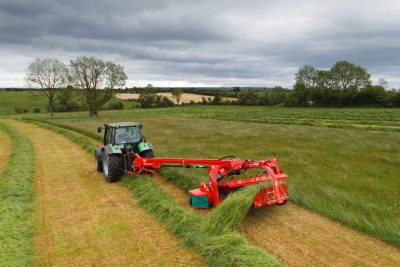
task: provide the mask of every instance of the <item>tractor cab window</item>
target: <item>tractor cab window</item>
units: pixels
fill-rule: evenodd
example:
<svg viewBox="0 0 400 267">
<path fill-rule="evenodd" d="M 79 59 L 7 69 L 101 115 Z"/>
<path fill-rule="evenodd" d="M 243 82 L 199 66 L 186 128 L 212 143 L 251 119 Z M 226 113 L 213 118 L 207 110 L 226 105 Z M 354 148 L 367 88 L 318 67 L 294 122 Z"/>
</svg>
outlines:
<svg viewBox="0 0 400 267">
<path fill-rule="evenodd" d="M 111 141 L 110 142 L 111 138 L 110 140 L 112 128 L 108 128 L 107 127 L 105 136 L 104 140 L 104 144 L 109 144 Z"/>
<path fill-rule="evenodd" d="M 140 127 L 133 126 L 131 127 L 121 127 L 116 129 L 115 134 L 115 141 L 117 144 L 130 143 L 136 143 L 140 141 L 141 139 L 141 134 L 139 128 Z"/>
</svg>

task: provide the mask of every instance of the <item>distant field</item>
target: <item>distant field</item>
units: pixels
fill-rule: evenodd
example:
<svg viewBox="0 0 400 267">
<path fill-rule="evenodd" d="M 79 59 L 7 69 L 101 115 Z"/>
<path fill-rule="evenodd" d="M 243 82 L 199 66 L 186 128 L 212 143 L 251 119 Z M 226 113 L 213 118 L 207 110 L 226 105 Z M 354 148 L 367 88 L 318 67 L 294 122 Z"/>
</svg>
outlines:
<svg viewBox="0 0 400 267">
<path fill-rule="evenodd" d="M 181 96 L 180 103 L 189 103 L 192 101 L 196 103 L 202 102 L 203 98 L 209 99 L 208 98 L 214 99 L 213 98 L 215 97 L 211 96 L 203 95 L 187 93 L 183 93 Z M 138 99 L 139 98 L 139 94 L 133 93 L 119 93 L 115 95 L 117 99 L 126 100 Z M 177 103 L 176 98 L 172 95 L 173 94 L 168 92 L 164 92 L 162 93 L 158 93 L 156 94 L 162 96 L 166 97 L 171 100 L 176 104 Z M 237 99 L 233 98 L 223 97 L 224 100 L 228 100 L 232 101 Z"/>
<path fill-rule="evenodd" d="M 155 146 L 157 156 L 176 157 L 217 157 L 232 155 L 247 159 L 265 159 L 276 155 L 289 178 L 289 193 L 292 200 L 310 209 L 393 243 L 399 245 L 400 241 L 399 201 L 398 196 L 400 165 L 400 133 L 385 130 L 397 130 L 400 110 L 382 109 L 329 109 L 238 107 L 194 107 L 155 109 L 139 109 L 119 111 L 103 111 L 99 119 L 87 119 L 87 113 L 71 113 L 57 114 L 55 122 L 81 128 L 95 132 L 96 127 L 106 122 L 117 121 L 141 121 L 144 125 L 144 134 Z M 190 179 L 207 178 L 203 172 L 194 170 L 178 170 L 177 174 L 182 175 Z M 299 123 L 299 121 L 317 125 L 339 127 L 365 127 L 363 131 L 352 129 L 335 129 L 323 127 L 312 127 L 304 125 L 282 125 Z M 385 131 L 368 131 L 368 127 Z M 32 116 L 38 118 L 45 118 L 44 114 Z M 204 117 L 223 120 L 200 119 Z M 262 122 L 260 123 L 249 123 L 241 121 Z M 281 124 L 268 124 L 276 122 Z"/>
<path fill-rule="evenodd" d="M 15 108 L 19 108 L 24 113 L 33 113 L 35 108 L 39 108 L 41 113 L 46 113 L 48 108 L 48 99 L 41 91 L 37 90 L 38 91 L 19 91 L 21 92 L 13 91 L 0 91 L 0 115 L 9 115 L 17 113 Z M 123 100 L 117 99 L 114 97 L 104 106 L 118 102 L 122 102 L 125 108 L 130 109 L 135 104 L 130 101 Z"/>
<path fill-rule="evenodd" d="M 155 114 L 177 116 L 204 118 L 250 122 L 258 122 L 272 124 L 283 124 L 306 125 L 347 128 L 358 128 L 376 130 L 387 130 L 400 131 L 400 109 L 370 108 L 290 108 L 268 107 L 221 106 L 212 106 L 205 108 L 198 106 L 186 107 L 182 109 L 172 108 L 168 109 L 152 110 Z"/>
<path fill-rule="evenodd" d="M 20 92 L 12 91 L 0 91 L 0 115 L 14 114 L 16 113 L 15 108 L 19 108 L 28 112 L 31 113 L 33 112 L 35 108 L 39 108 L 41 112 L 45 112 L 47 109 L 48 103 L 47 99 L 42 92 L 38 91 L 24 91 Z"/>
<path fill-rule="evenodd" d="M 170 116 L 175 117 L 198 118 L 215 119 L 227 121 L 237 121 L 261 123 L 271 124 L 304 125 L 337 128 L 352 128 L 368 130 L 400 131 L 400 109 L 370 108 L 295 108 L 273 107 L 223 106 L 186 106 L 184 107 L 163 108 L 151 109 L 130 109 L 114 111 L 108 111 L 105 116 L 109 118 L 127 117 L 131 118 L 147 116 L 151 117 L 156 116 Z M 73 113 L 59 115 L 65 117 L 76 118 L 82 116 L 87 116 L 86 112 L 84 113 Z M 102 116 L 102 111 L 99 115 Z"/>
</svg>

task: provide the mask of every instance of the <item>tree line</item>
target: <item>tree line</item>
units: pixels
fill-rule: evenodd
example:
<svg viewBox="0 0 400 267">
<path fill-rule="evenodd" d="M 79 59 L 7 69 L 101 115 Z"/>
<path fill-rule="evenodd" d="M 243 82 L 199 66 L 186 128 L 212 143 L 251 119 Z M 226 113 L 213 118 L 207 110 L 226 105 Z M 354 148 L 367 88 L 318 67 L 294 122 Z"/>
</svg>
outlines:
<svg viewBox="0 0 400 267">
<path fill-rule="evenodd" d="M 333 107 L 350 106 L 367 106 L 390 107 L 400 107 L 400 92 L 393 89 L 387 91 L 387 83 L 384 79 L 380 79 L 377 85 L 372 84 L 369 74 L 366 69 L 347 61 L 338 61 L 328 70 L 321 70 L 309 65 L 302 66 L 296 74 L 294 89 L 290 90 L 277 87 L 271 90 L 263 90 L 239 92 L 237 96 L 238 97 L 237 104 L 242 105 L 275 105 L 298 106 L 329 106 Z"/>
<path fill-rule="evenodd" d="M 68 66 L 57 59 L 51 58 L 36 59 L 30 63 L 27 69 L 26 79 L 28 83 L 40 87 L 42 91 L 48 99 L 49 103 L 49 110 L 52 118 L 55 110 L 55 97 L 60 88 L 65 88 L 69 85 L 79 89 L 83 89 L 85 102 L 91 117 L 96 117 L 100 108 L 112 98 L 113 90 L 114 89 L 125 85 L 127 78 L 123 66 L 110 61 L 106 61 L 92 57 L 88 57 L 82 56 L 70 61 Z"/>
<path fill-rule="evenodd" d="M 387 90 L 387 82 L 381 78 L 377 84 L 372 84 L 369 74 L 366 69 L 347 61 L 338 61 L 328 70 L 318 69 L 309 65 L 301 66 L 295 76 L 295 82 L 293 90 L 278 87 L 254 90 L 235 87 L 230 90 L 208 90 L 191 88 L 179 89 L 175 88 L 171 90 L 179 106 L 182 93 L 187 92 L 205 94 L 213 97 L 204 97 L 201 103 L 189 103 L 189 105 L 201 104 L 206 105 L 261 105 L 266 106 L 270 105 L 293 106 L 330 106 L 334 107 L 347 106 L 363 106 L 400 107 L 400 91 L 393 90 Z M 30 63 L 27 69 L 26 79 L 28 83 L 39 87 L 48 99 L 50 115 L 53 116 L 54 111 L 66 111 L 89 110 L 90 117 L 97 117 L 99 109 L 104 109 L 106 104 L 112 97 L 114 92 L 125 85 L 127 78 L 123 66 L 110 61 L 106 61 L 92 57 L 82 56 L 70 61 L 67 65 L 56 59 L 50 58 L 36 59 Z M 149 84 L 146 88 L 134 88 L 140 95 L 137 101 L 142 108 L 174 106 L 174 102 L 166 97 L 157 95 L 158 89 Z M 117 103 L 109 103 L 106 109 L 114 109 L 123 108 L 122 102 Z M 223 100 L 223 97 L 235 97 L 236 101 Z"/>
</svg>

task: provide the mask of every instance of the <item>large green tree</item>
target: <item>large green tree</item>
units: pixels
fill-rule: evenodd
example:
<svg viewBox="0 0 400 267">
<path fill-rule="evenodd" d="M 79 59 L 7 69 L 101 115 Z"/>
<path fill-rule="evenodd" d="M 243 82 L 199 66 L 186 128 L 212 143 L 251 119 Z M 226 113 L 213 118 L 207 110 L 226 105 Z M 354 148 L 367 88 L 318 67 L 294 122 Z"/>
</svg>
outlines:
<svg viewBox="0 0 400 267">
<path fill-rule="evenodd" d="M 330 77 L 332 81 L 333 89 L 345 90 L 350 89 L 355 89 L 360 90 L 366 87 L 371 84 L 370 78 L 370 74 L 368 74 L 366 69 L 347 61 L 338 61 L 330 70 Z"/>
<path fill-rule="evenodd" d="M 113 92 L 114 89 L 125 85 L 127 78 L 127 76 L 124 70 L 123 66 L 110 61 L 105 61 L 92 57 L 83 57 L 85 56 L 70 61 L 70 78 L 77 88 L 85 89 L 85 97 L 89 112 L 90 117 L 97 117 L 99 109 L 112 98 Z"/>
<path fill-rule="evenodd" d="M 313 66 L 308 65 L 304 65 L 304 66 L 300 68 L 295 77 L 296 83 L 295 87 L 298 89 L 314 88 L 317 84 L 317 80 L 318 72 Z"/>
</svg>

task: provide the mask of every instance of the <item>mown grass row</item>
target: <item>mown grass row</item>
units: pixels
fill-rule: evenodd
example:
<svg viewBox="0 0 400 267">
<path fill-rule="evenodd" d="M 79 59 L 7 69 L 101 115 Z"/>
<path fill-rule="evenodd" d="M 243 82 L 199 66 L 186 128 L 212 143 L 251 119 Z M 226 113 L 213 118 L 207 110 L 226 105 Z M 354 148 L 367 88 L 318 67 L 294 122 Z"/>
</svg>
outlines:
<svg viewBox="0 0 400 267">
<path fill-rule="evenodd" d="M 217 208 L 212 213 L 207 219 L 202 218 L 191 211 L 180 206 L 171 199 L 170 195 L 162 190 L 153 180 L 146 176 L 130 176 L 128 177 L 123 177 L 121 184 L 128 188 L 138 200 L 140 206 L 153 213 L 162 222 L 176 235 L 182 240 L 182 245 L 196 250 L 205 260 L 211 266 L 281 266 L 282 264 L 272 256 L 261 249 L 253 246 L 240 234 L 236 231 L 238 226 L 251 206 L 256 187 L 249 187 L 229 197 Z M 69 130 L 58 127 L 53 123 L 51 124 L 30 120 L 30 122 L 42 127 L 52 130 L 63 135 L 82 147 L 86 152 L 93 153 L 94 143 L 85 138 L 78 136 Z"/>
<path fill-rule="evenodd" d="M 80 128 L 67 125 L 59 124 L 60 123 L 55 123 L 51 121 L 46 121 L 30 118 L 23 118 L 24 121 L 31 122 L 35 122 L 44 123 L 55 126 L 59 128 L 61 128 L 73 131 L 79 133 L 88 137 L 94 139 L 101 141 L 102 139 L 101 137 L 93 132 Z"/>
<path fill-rule="evenodd" d="M 192 118 L 215 119 L 226 121 L 235 121 L 250 122 L 285 125 L 303 125 L 321 127 L 344 128 L 364 130 L 400 132 L 400 109 L 396 108 L 391 109 L 385 108 L 296 108 L 278 107 L 240 106 L 185 106 L 183 107 L 126 110 L 110 111 L 103 111 L 102 115 L 106 114 L 107 118 L 121 118 L 167 116 Z M 78 113 L 65 113 L 57 115 L 60 118 L 81 120 L 88 114 L 80 112 Z M 40 114 L 31 117 L 44 118 L 45 114 Z"/>
<path fill-rule="evenodd" d="M 129 114 L 136 114 L 140 116 L 149 116 L 160 115 L 198 118 L 215 119 L 229 121 L 238 121 L 253 122 L 273 124 L 280 124 L 303 125 L 323 127 L 346 128 L 368 130 L 391 131 L 400 131 L 398 122 L 400 118 L 400 109 L 366 108 L 354 108 L 350 109 L 340 108 L 285 108 L 263 107 L 220 106 L 210 106 L 206 107 L 196 106 L 189 106 L 187 107 L 154 109 L 130 111 L 126 110 L 118 112 L 112 111 L 108 112 L 108 116 L 115 116 L 120 117 Z"/>
<path fill-rule="evenodd" d="M 32 185 L 35 166 L 35 160 L 33 147 L 27 137 L 20 133 L 15 129 L 7 124 L 0 122 L 0 128 L 8 133 L 12 138 L 12 153 L 9 161 L 0 176 L 0 266 L 31 266 L 34 262 L 32 255 L 34 247 L 32 239 L 34 231 L 34 226 L 30 219 L 32 208 L 32 203 L 34 195 L 34 191 Z"/>
</svg>

